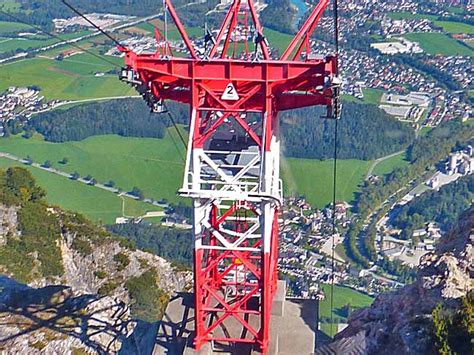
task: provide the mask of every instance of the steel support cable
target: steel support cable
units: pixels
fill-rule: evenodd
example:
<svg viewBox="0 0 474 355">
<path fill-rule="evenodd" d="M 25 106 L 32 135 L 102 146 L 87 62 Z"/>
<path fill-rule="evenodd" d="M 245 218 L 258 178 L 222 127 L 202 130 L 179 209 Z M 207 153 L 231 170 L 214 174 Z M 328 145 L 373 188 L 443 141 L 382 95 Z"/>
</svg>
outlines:
<svg viewBox="0 0 474 355">
<path fill-rule="evenodd" d="M 65 0 L 60 1 L 69 8 L 75 13 L 81 17 L 85 20 L 104 35 L 113 41 L 119 48 L 125 48 L 118 41 L 93 22 L 86 17 L 86 16 L 76 9 Z M 187 145 L 185 140 L 180 131 L 172 115 L 165 105 L 164 106 L 168 115 L 178 135 L 186 150 Z M 166 18 L 167 10 L 166 2 L 163 1 L 164 6 L 166 6 L 163 10 L 165 14 L 165 37 L 167 42 L 168 31 Z M 184 159 L 172 135 L 170 136 L 180 157 L 184 163 Z"/>
<path fill-rule="evenodd" d="M 335 237 L 337 230 L 336 221 L 337 223 L 336 214 L 336 204 L 337 182 L 338 137 L 338 127 L 340 116 L 339 88 L 337 88 L 333 111 L 335 120 L 334 137 L 333 175 L 333 194 L 332 233 L 331 268 L 330 304 L 330 316 L 331 320 L 330 327 L 330 337 L 333 333 L 334 321 L 333 311 L 334 312 L 334 282 L 335 276 Z M 333 6 L 334 16 L 334 41 L 336 60 L 335 76 L 339 76 L 339 25 L 338 4 L 338 0 L 334 0 Z"/>
<path fill-rule="evenodd" d="M 9 17 L 17 22 L 30 26 L 36 30 L 60 41 L 65 41 L 64 39 L 57 35 L 51 33 L 37 26 L 27 22 L 9 13 L 0 10 L 0 14 L 1 13 Z M 121 68 L 121 66 L 100 56 L 93 52 L 73 43 L 69 43 L 66 45 L 73 47 L 91 55 L 101 60 L 118 68 Z M 183 145 L 187 148 L 187 145 L 172 115 L 166 107 L 171 121 L 175 129 L 178 134 Z M 173 136 L 170 135 L 174 145 L 180 157 L 183 162 L 185 161 L 179 148 Z M 99 28 L 100 33 L 105 33 L 97 25 L 93 24 L 94 28 Z M 77 9 L 75 12 L 77 13 Z"/>
<path fill-rule="evenodd" d="M 176 121 L 165 103 L 163 101 L 163 105 L 176 131 L 177 132 L 182 143 L 185 148 L 186 150 L 187 148 L 187 144 L 185 139 L 178 127 Z"/>
<path fill-rule="evenodd" d="M 71 5 L 66 1 L 65 0 L 61 0 L 61 2 L 79 16 L 81 17 L 100 32 L 107 37 L 113 41 L 118 47 L 123 48 L 125 47 L 117 40 L 109 34 L 106 32 L 99 26 L 90 20 L 83 14 L 78 10 Z"/>
<path fill-rule="evenodd" d="M 62 42 L 69 41 L 59 36 L 45 30 L 38 26 L 34 25 L 15 16 L 9 13 L 0 10 L 0 13 L 9 17 L 16 22 L 18 22 L 29 26 L 33 28 L 37 31 L 47 35 Z M 95 53 L 76 44 L 72 43 L 67 43 L 67 45 L 75 48 L 93 56 L 118 68 L 121 68 L 121 66 Z"/>
</svg>

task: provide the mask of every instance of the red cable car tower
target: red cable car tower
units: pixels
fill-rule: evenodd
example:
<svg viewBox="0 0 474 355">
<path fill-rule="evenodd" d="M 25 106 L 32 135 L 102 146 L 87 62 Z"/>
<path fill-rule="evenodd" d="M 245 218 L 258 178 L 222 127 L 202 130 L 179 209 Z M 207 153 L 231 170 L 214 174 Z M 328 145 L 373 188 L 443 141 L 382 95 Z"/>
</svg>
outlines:
<svg viewBox="0 0 474 355">
<path fill-rule="evenodd" d="M 122 80 L 132 83 L 155 111 L 161 111 L 165 99 L 190 105 L 190 129 L 183 187 L 179 191 L 180 195 L 192 198 L 194 209 L 194 234 L 195 240 L 194 263 L 195 327 L 194 345 L 198 351 L 205 342 L 257 344 L 264 354 L 268 349 L 271 308 L 277 284 L 278 236 L 278 215 L 282 200 L 282 183 L 280 179 L 280 138 L 278 112 L 316 105 L 327 106 L 329 118 L 337 118 L 340 85 L 336 55 L 324 57 L 311 54 L 310 38 L 330 0 L 321 0 L 279 59 L 273 58 L 252 0 L 234 0 L 216 37 L 207 30 L 205 50 L 198 51 L 189 38 L 170 0 L 164 0 L 166 13 L 170 14 L 183 40 L 188 57 L 177 57 L 172 54 L 168 41 L 154 54 L 138 54 L 122 48 L 126 55 L 126 67 L 122 72 Z"/>
</svg>

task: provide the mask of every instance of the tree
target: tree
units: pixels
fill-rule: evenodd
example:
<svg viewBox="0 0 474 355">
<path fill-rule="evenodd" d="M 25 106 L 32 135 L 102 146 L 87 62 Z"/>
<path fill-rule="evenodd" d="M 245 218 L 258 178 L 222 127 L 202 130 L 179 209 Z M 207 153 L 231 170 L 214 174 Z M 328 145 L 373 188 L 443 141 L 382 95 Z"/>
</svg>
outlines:
<svg viewBox="0 0 474 355">
<path fill-rule="evenodd" d="M 26 139 L 28 139 L 32 138 L 33 134 L 33 131 L 31 130 L 27 130 L 23 133 L 22 137 Z"/>
<path fill-rule="evenodd" d="M 25 159 L 25 164 L 28 165 L 32 165 L 33 163 L 33 158 L 32 160 L 31 156 L 28 155 Z"/>
<path fill-rule="evenodd" d="M 80 178 L 80 174 L 76 171 L 72 173 L 70 177 L 72 180 L 78 180 Z"/>
<path fill-rule="evenodd" d="M 69 161 L 70 160 L 66 157 L 65 157 L 60 161 L 58 162 L 61 164 L 66 165 Z"/>
<path fill-rule="evenodd" d="M 17 167 L 10 168 L 6 171 L 5 180 L 5 186 L 8 193 L 13 195 L 20 199 L 21 203 L 23 204 L 29 201 L 37 201 L 42 199 L 46 195 L 44 190 L 37 186 L 35 181 L 33 177 L 29 171 L 23 168 Z"/>
<path fill-rule="evenodd" d="M 145 197 L 142 190 L 137 187 L 134 187 L 130 193 L 132 195 L 137 197 L 141 200 L 143 200 Z"/>
<path fill-rule="evenodd" d="M 88 175 L 85 177 L 84 176 L 84 180 L 89 181 L 91 181 L 93 178 L 90 174 Z"/>
</svg>

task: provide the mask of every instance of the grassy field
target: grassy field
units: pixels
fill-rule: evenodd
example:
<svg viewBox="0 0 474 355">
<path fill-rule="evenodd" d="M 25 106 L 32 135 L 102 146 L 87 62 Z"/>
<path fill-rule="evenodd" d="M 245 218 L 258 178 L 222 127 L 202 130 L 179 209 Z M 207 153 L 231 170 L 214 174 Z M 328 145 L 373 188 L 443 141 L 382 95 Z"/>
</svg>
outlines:
<svg viewBox="0 0 474 355">
<path fill-rule="evenodd" d="M 332 201 L 333 171 L 333 161 L 329 160 L 324 161 L 304 159 L 298 159 L 291 158 L 282 160 L 282 175 L 285 185 L 285 193 L 293 195 L 305 195 L 308 200 L 314 207 L 321 208 Z M 337 199 L 349 202 L 353 200 L 358 189 L 359 184 L 363 182 L 371 163 L 366 161 L 350 160 L 340 160 L 338 164 Z"/>
<path fill-rule="evenodd" d="M 442 27 L 445 32 L 455 34 L 463 33 L 464 34 L 474 34 L 474 26 L 467 24 L 458 22 L 446 21 L 433 21 L 436 26 Z"/>
<path fill-rule="evenodd" d="M 32 29 L 30 28 L 32 27 L 25 24 L 14 22 L 12 22 L 0 21 L 0 35 L 4 34 L 9 33 L 19 32 Z M 0 50 L 4 51 L 3 46 L 2 44 L 2 49 Z M 0 10 L 1 8 L 2 4 L 0 2 Z"/>
<path fill-rule="evenodd" d="M 388 159 L 381 162 L 375 167 L 373 171 L 373 175 L 376 175 L 381 176 L 387 174 L 391 172 L 396 168 L 404 167 L 405 166 L 409 165 L 409 163 L 406 159 L 405 154 L 401 154 L 394 157 Z"/>
<path fill-rule="evenodd" d="M 367 295 L 346 287 L 334 285 L 334 305 L 333 316 L 339 318 L 346 318 L 343 311 L 343 307 L 350 303 L 352 310 L 359 308 L 370 306 L 373 301 L 373 298 Z M 322 318 L 327 318 L 331 316 L 330 299 L 331 301 L 330 285 L 326 284 L 320 284 L 326 297 L 320 304 L 319 316 Z M 334 336 L 336 332 L 337 326 L 333 326 L 333 333 L 330 335 L 330 323 L 322 324 L 322 331 L 328 335 Z"/>
<path fill-rule="evenodd" d="M 45 142 L 39 135 L 29 140 L 18 136 L 0 140 L 0 150 L 21 157 L 31 156 L 34 161 L 40 163 L 50 160 L 56 168 L 71 173 L 76 171 L 82 176 L 90 175 L 100 182 L 114 181 L 117 187 L 129 192 L 135 185 L 144 191 L 145 196 L 157 199 L 165 198 L 172 202 L 178 202 L 176 191 L 182 186 L 183 164 L 176 152 L 176 148 L 171 138 L 170 133 L 178 142 L 175 131 L 170 130 L 164 139 L 125 138 L 113 135 L 92 137 L 80 142 L 54 143 Z M 304 194 L 314 206 L 323 207 L 331 201 L 332 191 L 332 161 L 326 161 L 295 159 L 284 159 L 282 163 L 282 174 L 285 184 L 285 193 Z M 369 167 L 370 162 L 351 160 L 339 161 L 338 172 L 337 198 L 351 202 Z M 67 157 L 69 161 L 67 165 L 61 165 L 57 162 Z"/>
<path fill-rule="evenodd" d="M 0 0 L 0 10 L 8 12 L 19 12 L 20 10 L 21 4 L 13 0 Z"/>
<path fill-rule="evenodd" d="M 80 142 L 71 142 L 58 144 L 46 142 L 38 136 L 29 140 L 18 136 L 0 140 L 0 150 L 21 157 L 31 156 L 34 161 L 41 163 L 49 159 L 57 169 L 71 173 L 76 171 L 82 176 L 91 175 L 98 181 L 103 183 L 113 180 L 117 187 L 125 191 L 130 191 L 136 186 L 143 190 L 145 196 L 157 199 L 165 198 L 173 202 L 177 202 L 176 191 L 181 187 L 183 172 L 183 164 L 176 152 L 176 149 L 169 135 L 164 139 L 123 138 L 118 136 L 111 135 L 107 136 L 95 136 Z M 63 165 L 56 163 L 65 157 L 69 158 L 68 164 Z M 173 132 L 173 137 L 177 134 Z"/>
<path fill-rule="evenodd" d="M 66 40 L 75 38 L 80 37 L 89 33 L 89 31 L 81 31 L 77 32 L 59 35 L 59 39 L 57 38 L 52 38 L 47 35 L 38 35 L 20 38 L 13 38 L 6 42 L 4 42 L 0 48 L 0 52 L 7 52 L 18 49 L 26 50 L 39 48 L 47 46 L 60 42 L 60 38 L 61 39 Z M 25 26 L 27 30 L 30 27 Z M 1 32 L 1 26 L 0 29 Z"/>
<path fill-rule="evenodd" d="M 408 20 L 413 19 L 422 19 L 437 20 L 439 16 L 434 15 L 424 14 L 415 14 L 408 12 L 390 12 L 392 13 L 388 13 L 388 16 L 393 19 L 397 20 L 406 19 Z"/>
<path fill-rule="evenodd" d="M 4 158 L 0 158 L 0 168 L 7 168 L 13 166 L 22 166 L 30 170 L 34 176 L 38 184 L 47 191 L 47 200 L 50 204 L 59 206 L 64 209 L 78 212 L 97 222 L 108 224 L 114 223 L 116 217 L 122 216 L 122 198 L 113 193 L 80 183 L 33 167 L 29 167 Z M 159 210 L 159 208 L 129 198 L 125 198 L 125 216 L 142 216 L 148 211 L 152 211 Z"/>
<path fill-rule="evenodd" d="M 412 33 L 403 35 L 408 39 L 419 43 L 423 50 L 430 54 L 438 54 L 450 56 L 455 55 L 474 56 L 474 51 L 463 45 L 458 42 L 445 34 L 437 33 Z"/>
<path fill-rule="evenodd" d="M 96 77 L 92 74 L 98 71 L 107 71 L 111 69 L 112 65 L 101 63 L 96 63 L 97 59 L 87 54 L 74 56 L 67 60 L 61 61 L 57 61 L 45 58 L 37 58 L 24 60 L 0 66 L 0 93 L 13 84 L 17 86 L 25 86 L 36 85 L 40 87 L 44 96 L 50 100 L 55 99 L 74 100 L 135 94 L 135 90 L 124 83 L 119 81 L 116 75 L 108 75 L 101 77 Z M 54 80 L 50 79 L 54 76 Z"/>
<path fill-rule="evenodd" d="M 364 98 L 361 100 L 351 95 L 343 95 L 343 99 L 347 101 L 354 102 L 370 104 L 379 105 L 384 91 L 383 90 L 367 88 L 366 89 L 362 89 L 364 94 Z"/>
</svg>

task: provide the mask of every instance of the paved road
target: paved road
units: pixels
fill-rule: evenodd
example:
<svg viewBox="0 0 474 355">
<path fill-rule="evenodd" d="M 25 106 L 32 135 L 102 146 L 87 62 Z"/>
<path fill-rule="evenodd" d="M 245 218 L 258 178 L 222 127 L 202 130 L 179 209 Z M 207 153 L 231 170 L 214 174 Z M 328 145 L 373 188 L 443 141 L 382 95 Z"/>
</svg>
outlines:
<svg viewBox="0 0 474 355">
<path fill-rule="evenodd" d="M 370 167 L 365 179 L 368 180 L 372 174 L 373 171 L 378 164 L 386 160 L 402 154 L 406 151 L 404 150 L 386 156 L 378 159 L 374 161 Z"/>
<path fill-rule="evenodd" d="M 127 95 L 129 96 L 117 96 L 111 97 L 95 98 L 79 100 L 68 101 L 64 101 L 59 103 L 44 110 L 37 111 L 32 114 L 33 115 L 51 111 L 63 106 L 71 105 L 75 104 L 84 103 L 98 102 L 105 101 L 122 99 L 133 98 L 140 98 L 141 100 L 141 96 Z"/>
</svg>

